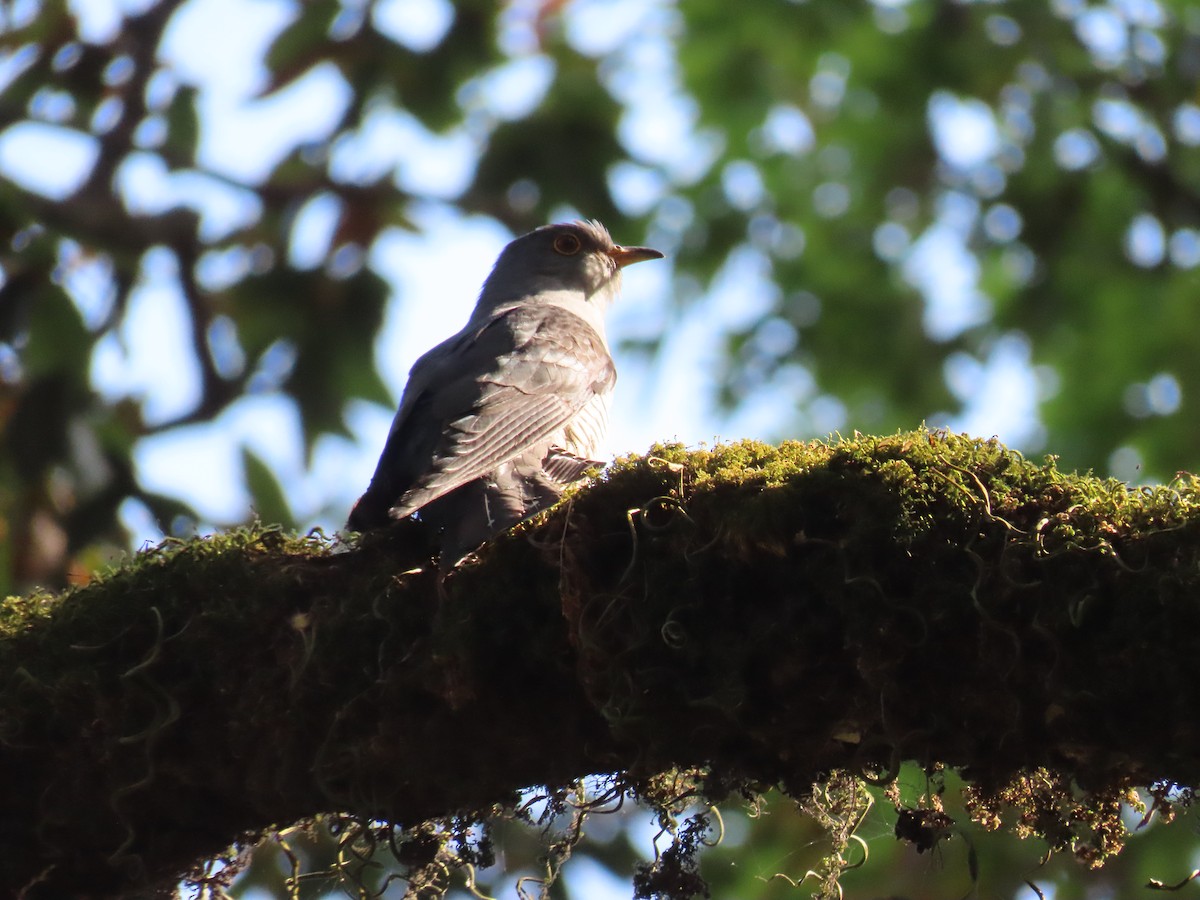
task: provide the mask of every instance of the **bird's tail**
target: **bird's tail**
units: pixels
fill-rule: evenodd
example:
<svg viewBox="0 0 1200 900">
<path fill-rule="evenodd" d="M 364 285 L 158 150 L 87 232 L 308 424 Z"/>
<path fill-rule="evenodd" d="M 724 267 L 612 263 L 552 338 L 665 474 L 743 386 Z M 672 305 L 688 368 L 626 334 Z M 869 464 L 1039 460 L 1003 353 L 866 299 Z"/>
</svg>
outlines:
<svg viewBox="0 0 1200 900">
<path fill-rule="evenodd" d="M 387 526 L 393 521 L 387 513 L 391 503 L 380 494 L 375 493 L 368 489 L 358 500 L 350 511 L 346 526 L 348 530 L 362 532 Z"/>
</svg>

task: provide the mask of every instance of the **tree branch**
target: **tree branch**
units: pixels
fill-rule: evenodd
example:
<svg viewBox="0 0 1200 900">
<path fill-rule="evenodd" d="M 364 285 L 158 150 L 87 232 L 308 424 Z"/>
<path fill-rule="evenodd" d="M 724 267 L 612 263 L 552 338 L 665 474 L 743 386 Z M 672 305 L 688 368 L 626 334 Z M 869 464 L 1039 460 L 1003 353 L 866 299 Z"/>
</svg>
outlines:
<svg viewBox="0 0 1200 900">
<path fill-rule="evenodd" d="M 621 770 L 632 784 L 673 766 L 708 766 L 713 794 L 751 784 L 778 784 L 797 797 L 835 768 L 886 779 L 902 759 L 962 767 L 986 800 L 1035 767 L 1049 767 L 1100 799 L 1138 783 L 1200 784 L 1200 658 L 1193 645 L 1200 628 L 1200 494 L 1195 480 L 1144 492 L 1027 463 L 997 444 L 921 432 L 882 439 L 861 437 L 838 444 L 737 445 L 689 454 L 674 446 L 625 462 L 541 520 L 495 542 L 440 587 L 423 538 L 414 522 L 333 553 L 324 542 L 259 530 L 164 546 L 64 597 L 11 598 L 0 613 L 0 754 L 7 777 L 0 828 L 0 894 L 97 897 L 170 884 L 195 862 L 268 827 L 333 809 L 406 824 L 506 803 L 523 787 Z"/>
</svg>

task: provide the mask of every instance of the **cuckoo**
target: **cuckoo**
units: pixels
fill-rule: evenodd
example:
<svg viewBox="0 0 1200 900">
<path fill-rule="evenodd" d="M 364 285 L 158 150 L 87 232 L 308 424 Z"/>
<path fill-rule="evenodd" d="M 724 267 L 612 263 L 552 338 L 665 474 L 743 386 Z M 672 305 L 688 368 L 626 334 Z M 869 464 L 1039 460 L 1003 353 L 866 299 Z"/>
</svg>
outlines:
<svg viewBox="0 0 1200 900">
<path fill-rule="evenodd" d="M 557 501 L 563 491 L 601 461 L 596 459 L 606 431 L 609 403 L 616 375 L 605 333 L 605 312 L 619 293 L 623 266 L 663 256 L 653 248 L 617 246 L 599 221 L 579 221 L 542 227 L 513 240 L 501 251 L 464 328 L 423 355 L 413 366 L 372 480 L 350 514 L 347 527 L 360 532 L 413 516 L 437 531 L 442 571 L 448 570 L 485 541 Z"/>
</svg>

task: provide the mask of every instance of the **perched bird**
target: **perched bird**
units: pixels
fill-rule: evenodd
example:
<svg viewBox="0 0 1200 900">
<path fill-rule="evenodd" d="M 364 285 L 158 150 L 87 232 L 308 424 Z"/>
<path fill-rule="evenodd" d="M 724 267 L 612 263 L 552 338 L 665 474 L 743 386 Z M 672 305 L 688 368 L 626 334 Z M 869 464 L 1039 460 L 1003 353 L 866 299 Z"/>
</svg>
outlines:
<svg viewBox="0 0 1200 900">
<path fill-rule="evenodd" d="M 501 253 L 464 328 L 422 356 L 413 367 L 371 483 L 350 513 L 347 528 L 363 532 L 412 515 L 440 532 L 440 567 L 446 571 L 486 540 L 555 502 L 566 488 L 599 462 L 595 458 L 606 431 L 609 400 L 617 376 L 603 327 L 606 309 L 619 293 L 622 267 L 663 256 L 656 249 L 617 246 L 599 221 L 544 226 L 512 241 Z"/>
</svg>

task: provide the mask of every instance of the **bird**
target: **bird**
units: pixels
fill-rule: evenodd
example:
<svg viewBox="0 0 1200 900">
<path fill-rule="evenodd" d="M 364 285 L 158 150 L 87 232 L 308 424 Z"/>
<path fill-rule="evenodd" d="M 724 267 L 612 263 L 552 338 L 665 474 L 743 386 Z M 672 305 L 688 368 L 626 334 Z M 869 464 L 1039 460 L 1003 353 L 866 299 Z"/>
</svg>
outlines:
<svg viewBox="0 0 1200 900">
<path fill-rule="evenodd" d="M 565 489 L 604 462 L 596 458 L 607 430 L 608 409 L 617 374 L 605 333 L 605 312 L 620 293 L 622 268 L 664 255 L 648 247 L 616 245 L 602 223 L 592 220 L 546 225 L 514 239 L 503 249 L 483 285 L 469 320 L 461 330 L 421 356 L 412 368 L 371 482 L 350 512 L 346 528 L 357 533 L 382 528 L 400 519 L 415 518 L 437 532 L 440 569 L 447 573 L 483 543 L 557 501 Z"/>
</svg>

